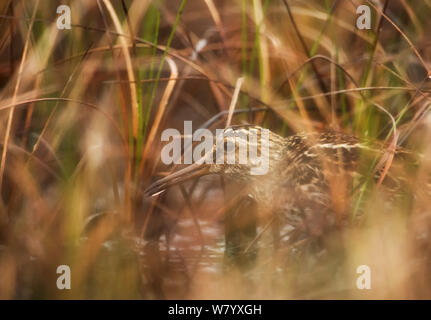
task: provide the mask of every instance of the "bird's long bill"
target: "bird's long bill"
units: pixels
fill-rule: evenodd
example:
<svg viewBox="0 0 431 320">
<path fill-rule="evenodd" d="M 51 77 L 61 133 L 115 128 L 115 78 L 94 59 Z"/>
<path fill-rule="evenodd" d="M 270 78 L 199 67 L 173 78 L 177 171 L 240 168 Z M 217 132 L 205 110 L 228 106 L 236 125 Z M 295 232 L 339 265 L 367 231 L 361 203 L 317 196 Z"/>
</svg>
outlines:
<svg viewBox="0 0 431 320">
<path fill-rule="evenodd" d="M 179 184 L 188 180 L 205 175 L 209 173 L 209 166 L 206 164 L 194 163 L 189 166 L 185 168 L 171 174 L 155 182 L 148 187 L 145 191 L 145 196 L 154 196 L 166 190 L 168 187 Z"/>
</svg>

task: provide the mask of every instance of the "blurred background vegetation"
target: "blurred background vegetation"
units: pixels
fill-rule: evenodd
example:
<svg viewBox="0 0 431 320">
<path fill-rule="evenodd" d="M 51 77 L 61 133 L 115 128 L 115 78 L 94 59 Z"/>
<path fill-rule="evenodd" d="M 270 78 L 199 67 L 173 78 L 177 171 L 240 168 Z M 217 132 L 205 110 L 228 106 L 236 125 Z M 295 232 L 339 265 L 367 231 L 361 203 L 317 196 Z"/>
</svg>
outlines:
<svg viewBox="0 0 431 320">
<path fill-rule="evenodd" d="M 428 76 L 430 69 L 431 1 L 283 0 L 108 0 L 100 1 L 1 0 L 0 7 L 0 139 L 2 154 L 0 173 L 0 299 L 53 299 L 254 298 L 431 298 L 431 219 L 429 185 L 431 123 L 428 111 L 430 96 Z M 387 206 L 377 181 L 360 184 L 351 216 L 361 211 L 364 217 L 360 225 L 346 230 L 337 236 L 338 249 L 323 262 L 312 256 L 292 264 L 285 247 L 273 248 L 270 237 L 263 234 L 258 241 L 255 260 L 245 268 L 226 263 L 224 243 L 227 205 L 223 180 L 209 176 L 175 188 L 155 198 L 145 198 L 142 191 L 154 180 L 175 170 L 160 163 L 160 131 L 175 127 L 182 133 L 184 120 L 191 120 L 195 129 L 212 119 L 209 128 L 223 128 L 236 83 L 239 77 L 244 78 L 239 97 L 232 124 L 255 123 L 285 136 L 302 131 L 337 130 L 382 143 L 389 150 L 397 144 L 421 159 L 413 165 L 402 159 L 397 161 L 393 175 L 408 175 L 402 186 L 410 196 L 397 200 L 396 206 Z M 372 290 L 356 289 L 356 268 L 364 263 L 372 269 Z M 56 268 L 63 263 L 71 267 L 72 290 L 58 290 Z M 357 6 L 367 4 L 371 10 L 371 30 L 356 29 Z M 71 30 L 59 30 L 56 24 L 60 3 L 71 7 Z"/>
</svg>

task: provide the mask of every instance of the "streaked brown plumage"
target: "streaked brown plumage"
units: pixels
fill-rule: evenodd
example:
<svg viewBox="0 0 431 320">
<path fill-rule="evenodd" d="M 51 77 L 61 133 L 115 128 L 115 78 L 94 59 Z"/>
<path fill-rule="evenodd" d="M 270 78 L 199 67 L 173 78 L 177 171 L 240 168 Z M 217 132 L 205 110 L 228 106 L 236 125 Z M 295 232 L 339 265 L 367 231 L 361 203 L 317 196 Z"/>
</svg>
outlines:
<svg viewBox="0 0 431 320">
<path fill-rule="evenodd" d="M 194 177 L 209 174 L 219 174 L 231 179 L 240 185 L 239 195 L 247 195 L 255 200 L 259 207 L 258 213 L 274 215 L 280 218 L 302 233 L 314 236 L 320 236 L 328 229 L 343 223 L 349 204 L 349 190 L 357 173 L 360 155 L 370 153 L 375 155 L 377 151 L 352 136 L 336 132 L 329 132 L 309 134 L 303 133 L 284 138 L 270 131 L 269 136 L 269 172 L 264 175 L 250 175 L 250 163 L 244 164 L 194 164 L 154 183 L 146 191 L 146 195 L 154 195 L 164 190 L 169 186 L 177 184 Z M 248 133 L 250 129 L 259 131 L 263 128 L 255 126 L 240 126 L 226 129 L 236 132 Z M 238 151 L 238 144 L 243 143 L 247 144 L 249 140 L 235 140 L 236 146 L 234 153 Z"/>
</svg>

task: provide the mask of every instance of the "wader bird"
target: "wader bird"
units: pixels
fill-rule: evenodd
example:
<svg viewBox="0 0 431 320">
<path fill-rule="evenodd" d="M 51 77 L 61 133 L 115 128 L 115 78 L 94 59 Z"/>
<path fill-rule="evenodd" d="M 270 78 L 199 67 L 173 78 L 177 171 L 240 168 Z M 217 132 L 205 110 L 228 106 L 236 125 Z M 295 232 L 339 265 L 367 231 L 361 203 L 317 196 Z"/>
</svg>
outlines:
<svg viewBox="0 0 431 320">
<path fill-rule="evenodd" d="M 278 225 L 287 224 L 293 228 L 291 236 L 292 240 L 299 240 L 305 238 L 319 238 L 332 229 L 336 229 L 346 224 L 348 213 L 352 211 L 352 190 L 358 190 L 359 181 L 362 181 L 358 172 L 361 166 L 368 160 L 378 159 L 384 153 L 382 148 L 374 149 L 351 135 L 335 132 L 330 132 L 307 134 L 296 134 L 285 138 L 269 131 L 269 139 L 258 143 L 258 150 L 262 147 L 261 143 L 268 143 L 268 172 L 264 175 L 251 175 L 252 161 L 242 164 L 216 163 L 216 152 L 213 152 L 214 163 L 195 163 L 155 182 L 144 191 L 147 196 L 155 195 L 172 186 L 193 178 L 209 174 L 216 174 L 233 181 L 238 187 L 239 196 L 252 198 L 254 204 L 247 204 L 248 209 L 243 210 L 247 215 L 253 207 L 259 215 L 270 216 Z M 255 126 L 240 126 L 224 129 L 234 134 L 225 135 L 225 144 L 230 142 L 235 144 L 235 149 L 226 151 L 237 153 L 241 146 L 251 146 L 248 137 L 251 129 L 261 132 L 262 128 Z"/>
</svg>

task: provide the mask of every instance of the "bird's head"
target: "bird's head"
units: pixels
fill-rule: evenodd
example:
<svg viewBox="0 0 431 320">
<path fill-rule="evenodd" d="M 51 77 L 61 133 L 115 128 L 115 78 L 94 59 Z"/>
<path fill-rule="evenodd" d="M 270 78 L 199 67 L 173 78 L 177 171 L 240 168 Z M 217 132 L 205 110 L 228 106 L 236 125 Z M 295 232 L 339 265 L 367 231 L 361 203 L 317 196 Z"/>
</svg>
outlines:
<svg viewBox="0 0 431 320">
<path fill-rule="evenodd" d="M 222 130 L 217 130 L 216 136 L 212 139 L 210 144 L 202 143 L 195 147 L 193 155 L 199 154 L 199 159 L 192 164 L 183 169 L 173 173 L 155 182 L 146 189 L 145 194 L 150 196 L 158 194 L 169 187 L 191 179 L 209 174 L 219 174 L 232 179 L 243 181 L 249 181 L 270 173 L 274 163 L 280 160 L 283 155 L 286 140 L 282 137 L 258 126 L 249 126 L 232 126 Z M 195 141 L 200 139 L 205 135 L 206 131 L 202 131 L 193 137 Z"/>
</svg>

